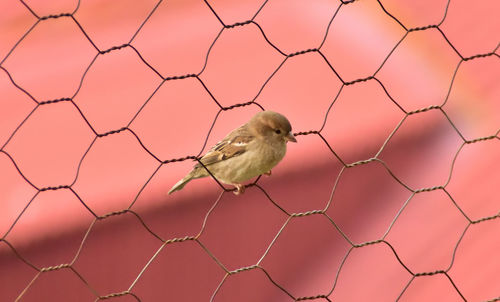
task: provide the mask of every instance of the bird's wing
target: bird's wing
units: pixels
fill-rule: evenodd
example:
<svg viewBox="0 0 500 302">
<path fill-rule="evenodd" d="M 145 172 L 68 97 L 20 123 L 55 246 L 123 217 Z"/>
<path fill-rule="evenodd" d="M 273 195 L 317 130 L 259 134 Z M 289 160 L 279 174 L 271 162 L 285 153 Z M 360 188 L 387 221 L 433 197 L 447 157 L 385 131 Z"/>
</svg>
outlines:
<svg viewBox="0 0 500 302">
<path fill-rule="evenodd" d="M 240 155 L 247 151 L 247 147 L 249 143 L 255 139 L 248 131 L 245 126 L 236 129 L 229 134 L 222 140 L 220 141 L 199 160 L 206 166 Z M 203 166 L 199 163 L 195 164 L 195 168 L 199 168 Z"/>
</svg>

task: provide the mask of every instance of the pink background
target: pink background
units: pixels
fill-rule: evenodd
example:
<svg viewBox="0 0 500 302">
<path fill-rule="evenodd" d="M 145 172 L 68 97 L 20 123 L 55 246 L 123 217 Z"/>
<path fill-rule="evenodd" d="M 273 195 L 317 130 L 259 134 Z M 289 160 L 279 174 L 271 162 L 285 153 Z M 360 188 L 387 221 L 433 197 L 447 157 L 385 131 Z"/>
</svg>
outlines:
<svg viewBox="0 0 500 302">
<path fill-rule="evenodd" d="M 31 1 L 3 0 L 0 5 L 0 301 L 89 301 L 112 296 L 113 301 L 292 301 L 308 299 L 319 301 L 484 301 L 500 297 L 500 193 L 500 118 L 499 1 L 431 1 L 361 0 L 346 4 L 333 0 L 185 1 Z M 290 119 L 295 133 L 303 132 L 270 177 L 264 176 L 241 197 L 222 190 L 212 178 L 193 181 L 184 190 L 168 196 L 165 192 L 193 166 L 192 160 L 171 161 L 182 157 L 199 155 L 262 108 L 281 112 Z"/>
</svg>

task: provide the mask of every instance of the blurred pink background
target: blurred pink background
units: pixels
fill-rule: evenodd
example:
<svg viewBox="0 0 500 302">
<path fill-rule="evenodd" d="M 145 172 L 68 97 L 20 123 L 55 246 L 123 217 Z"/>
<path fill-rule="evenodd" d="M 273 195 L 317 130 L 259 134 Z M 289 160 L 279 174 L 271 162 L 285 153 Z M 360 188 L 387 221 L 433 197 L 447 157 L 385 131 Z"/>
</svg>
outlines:
<svg viewBox="0 0 500 302">
<path fill-rule="evenodd" d="M 484 301 L 500 298 L 500 194 L 500 66 L 498 1 L 429 1 L 361 0 L 345 4 L 331 0 L 159 1 L 29 1 L 7 0 L 0 3 L 0 301 L 92 301 L 107 298 L 117 301 L 299 301 Z M 187 156 L 198 156 L 262 108 L 286 114 L 296 133 L 313 131 L 298 138 L 270 177 L 264 176 L 241 197 L 225 191 L 212 179 L 195 180 L 178 193 L 166 195 L 171 186 L 192 168 L 192 160 L 170 161 Z"/>
</svg>

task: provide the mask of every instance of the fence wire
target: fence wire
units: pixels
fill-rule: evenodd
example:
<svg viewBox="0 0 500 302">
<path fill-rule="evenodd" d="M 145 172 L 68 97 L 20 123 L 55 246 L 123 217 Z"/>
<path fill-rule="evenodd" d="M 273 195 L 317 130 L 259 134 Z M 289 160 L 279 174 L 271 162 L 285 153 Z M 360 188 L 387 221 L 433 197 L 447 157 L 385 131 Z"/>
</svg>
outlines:
<svg viewBox="0 0 500 302">
<path fill-rule="evenodd" d="M 255 20 L 269 1 L 265 0 L 251 19 L 226 25 L 208 0 L 202 1 L 220 23 L 220 30 L 207 51 L 203 68 L 197 74 L 185 74 L 174 76 L 165 76 L 150 63 L 132 43 L 141 30 L 162 3 L 162 0 L 158 1 L 128 42 L 108 49 L 100 49 L 79 21 L 76 15 L 80 6 L 80 0 L 74 12 L 55 15 L 39 16 L 24 0 L 19 1 L 37 20 L 14 45 L 0 63 L 0 69 L 8 75 L 12 84 L 37 104 L 34 108 L 15 129 L 0 150 L 4 154 L 8 157 L 21 177 L 38 192 L 29 200 L 17 200 L 26 205 L 0 240 L 10 248 L 17 258 L 38 272 L 19 294 L 15 300 L 21 300 L 41 274 L 48 271 L 71 270 L 95 296 L 95 301 L 125 296 L 141 301 L 141 297 L 134 292 L 134 287 L 158 255 L 166 246 L 182 244 L 189 241 L 197 243 L 226 274 L 214 289 L 210 301 L 216 300 L 218 293 L 229 276 L 252 270 L 262 271 L 273 285 L 294 301 L 316 300 L 321 301 L 333 301 L 332 297 L 346 261 L 354 250 L 373 245 L 384 245 L 390 249 L 399 263 L 411 276 L 409 282 L 402 288 L 397 300 L 401 298 L 412 282 L 418 277 L 436 275 L 444 275 L 456 292 L 463 300 L 468 301 L 462 290 L 448 273 L 454 264 L 455 255 L 461 244 L 462 240 L 471 226 L 499 218 L 500 212 L 495 215 L 473 220 L 466 213 L 455 201 L 447 188 L 451 178 L 456 159 L 464 146 L 490 140 L 499 140 L 500 130 L 489 136 L 466 139 L 455 125 L 444 108 L 454 84 L 455 78 L 460 67 L 464 62 L 486 57 L 500 58 L 497 52 L 499 45 L 489 53 L 481 53 L 467 57 L 463 56 L 450 41 L 441 27 L 446 18 L 449 5 L 454 0 L 448 0 L 443 18 L 439 23 L 420 27 L 408 28 L 388 11 L 380 0 L 376 0 L 381 9 L 405 31 L 403 36 L 392 49 L 374 73 L 370 76 L 349 81 L 345 81 L 332 65 L 322 50 L 334 20 L 342 7 L 350 5 L 358 0 L 339 2 L 335 12 L 324 30 L 324 36 L 318 47 L 289 53 L 283 51 L 269 40 L 263 28 Z M 219 195 L 206 214 L 201 228 L 196 235 L 179 238 L 163 238 L 152 230 L 132 207 L 141 195 L 143 191 L 162 166 L 176 162 L 191 160 L 199 161 L 217 119 L 221 113 L 235 108 L 254 105 L 264 109 L 258 101 L 259 94 L 288 59 L 308 53 L 317 53 L 342 83 L 335 97 L 324 114 L 322 126 L 318 129 L 294 133 L 295 136 L 317 136 L 343 166 L 333 187 L 331 196 L 325 208 L 303 212 L 291 213 L 281 207 L 259 184 L 260 177 L 248 186 L 257 188 L 265 194 L 271 203 L 288 217 L 275 236 L 258 262 L 251 266 L 230 270 L 217 257 L 200 239 L 205 230 L 208 219 L 224 195 L 232 191 L 218 183 L 223 191 Z M 58 186 L 38 187 L 25 176 L 14 158 L 6 149 L 19 130 L 39 108 L 61 102 L 70 103 L 79 113 L 93 134 L 94 138 L 79 161 L 78 166 L 79 171 L 86 156 L 99 138 L 124 132 L 128 132 L 136 138 L 143 150 L 157 162 L 155 172 L 144 180 L 143 186 L 131 204 L 123 210 L 98 215 L 73 188 L 79 173 L 71 184 L 62 184 Z M 118 129 L 102 133 L 97 131 L 74 100 L 84 84 L 84 78 L 93 65 L 97 58 L 124 49 L 130 49 L 136 53 L 143 63 L 161 79 L 161 83 L 192 78 L 199 82 L 210 96 L 219 109 L 205 139 L 204 146 L 199 154 L 163 160 L 142 143 L 140 135 L 134 132 L 130 126 L 159 88 L 145 101 L 127 125 Z M 29 91 L 16 82 L 4 64 L 19 45 L 40 24 L 52 19 L 66 19 L 75 23 L 97 53 L 84 72 L 78 88 L 73 96 L 48 100 L 39 100 L 32 96 Z M 284 286 L 280 284 L 261 264 L 277 240 L 294 218 L 316 215 L 325 217 L 350 245 L 333 280 L 333 285 L 329 292 L 308 296 L 295 296 Z M 436 30 L 460 59 L 456 67 L 446 96 L 441 105 L 434 105 L 408 112 L 390 95 L 383 82 L 377 76 L 393 53 L 411 32 Z M 7 237 L 40 192 L 62 190 L 69 190 L 94 217 L 84 237 L 76 254 L 71 262 L 49 267 L 38 267 L 28 260 Z M 397 251 L 386 238 L 402 212 L 415 195 L 432 191 L 442 191 L 447 195 L 468 223 L 454 246 L 452 260 L 448 268 L 443 270 L 418 272 L 410 269 L 401 259 Z M 74 265 L 86 243 L 87 238 L 97 222 L 126 213 L 134 215 L 141 223 L 161 244 L 126 290 L 102 295 L 87 281 Z M 382 237 L 378 239 L 358 244 L 349 238 L 336 221 L 327 211 L 332 207 L 331 202 L 339 180 L 344 172 L 353 167 L 367 164 L 372 162 L 380 163 L 400 185 L 410 192 L 411 196 L 399 211 Z M 345 162 L 335 151 L 335 146 L 331 146 L 323 134 L 323 130 L 330 112 L 341 92 L 345 87 L 368 81 L 375 81 L 405 116 L 389 135 L 374 157 L 351 163 Z M 445 116 L 462 141 L 450 167 L 448 181 L 443 185 L 414 189 L 398 179 L 380 155 L 390 140 L 401 127 L 408 117 L 430 111 L 437 111 Z M 283 57 L 281 63 L 264 82 L 256 96 L 250 101 L 231 105 L 226 107 L 221 104 L 201 78 L 210 59 L 210 54 L 223 32 L 246 26 L 256 26 L 267 43 Z M 492 297 L 490 301 L 500 301 L 500 292 L 498 297 Z"/>
</svg>

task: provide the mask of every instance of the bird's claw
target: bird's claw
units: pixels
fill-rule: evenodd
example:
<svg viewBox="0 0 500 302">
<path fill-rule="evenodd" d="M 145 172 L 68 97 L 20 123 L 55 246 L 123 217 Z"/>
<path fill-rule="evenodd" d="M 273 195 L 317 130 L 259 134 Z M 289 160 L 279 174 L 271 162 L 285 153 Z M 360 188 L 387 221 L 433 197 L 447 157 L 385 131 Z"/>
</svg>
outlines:
<svg viewBox="0 0 500 302">
<path fill-rule="evenodd" d="M 238 195 L 243 194 L 245 191 L 245 185 L 243 184 L 234 184 L 234 185 L 236 189 L 236 190 L 232 192 L 236 195 Z"/>
</svg>

